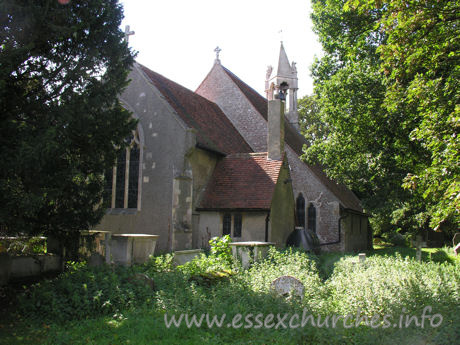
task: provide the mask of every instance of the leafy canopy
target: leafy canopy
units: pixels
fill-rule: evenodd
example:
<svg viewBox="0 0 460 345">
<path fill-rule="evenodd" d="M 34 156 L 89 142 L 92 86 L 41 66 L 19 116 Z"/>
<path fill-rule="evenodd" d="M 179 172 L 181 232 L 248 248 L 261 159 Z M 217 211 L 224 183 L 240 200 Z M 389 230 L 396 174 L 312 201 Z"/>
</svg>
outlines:
<svg viewBox="0 0 460 345">
<path fill-rule="evenodd" d="M 0 5 L 0 158 L 2 165 L 0 172 L 0 223 L 11 233 L 25 232 L 29 233 L 58 232 L 87 228 L 101 220 L 105 207 L 101 202 L 103 190 L 103 172 L 114 164 L 116 153 L 113 147 L 122 147 L 124 138 L 135 128 L 135 122 L 120 104 L 117 97 L 127 83 L 127 75 L 134 58 L 119 28 L 123 16 L 122 7 L 116 0 L 91 0 L 73 1 L 64 6 L 53 0 L 1 0 Z"/>
<path fill-rule="evenodd" d="M 412 230 L 438 227 L 448 232 L 456 228 L 459 220 L 458 130 L 458 60 L 459 12 L 458 5 L 449 1 L 430 1 L 426 2 L 406 1 L 377 2 L 372 1 L 313 0 L 313 24 L 326 53 L 313 67 L 319 121 L 327 131 L 321 130 L 306 152 L 305 157 L 308 161 L 323 163 L 329 176 L 343 182 L 356 191 L 367 211 L 373 214 L 372 224 L 380 231 L 387 231 L 391 229 Z"/>
</svg>

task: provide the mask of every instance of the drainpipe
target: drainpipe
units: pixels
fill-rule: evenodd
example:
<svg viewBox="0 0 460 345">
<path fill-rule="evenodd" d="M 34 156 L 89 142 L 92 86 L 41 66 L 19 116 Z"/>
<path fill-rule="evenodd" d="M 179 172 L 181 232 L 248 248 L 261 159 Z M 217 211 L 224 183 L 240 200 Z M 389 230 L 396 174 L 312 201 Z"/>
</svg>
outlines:
<svg viewBox="0 0 460 345">
<path fill-rule="evenodd" d="M 322 243 L 318 244 L 321 246 L 328 245 L 339 244 L 341 241 L 341 220 L 349 216 L 347 215 L 349 214 L 345 214 L 345 215 L 339 217 L 338 222 L 338 239 L 337 241 Z"/>
<path fill-rule="evenodd" d="M 268 236 L 269 224 L 270 216 L 270 212 L 268 212 L 268 213 L 265 220 L 265 242 L 268 242 Z"/>
</svg>

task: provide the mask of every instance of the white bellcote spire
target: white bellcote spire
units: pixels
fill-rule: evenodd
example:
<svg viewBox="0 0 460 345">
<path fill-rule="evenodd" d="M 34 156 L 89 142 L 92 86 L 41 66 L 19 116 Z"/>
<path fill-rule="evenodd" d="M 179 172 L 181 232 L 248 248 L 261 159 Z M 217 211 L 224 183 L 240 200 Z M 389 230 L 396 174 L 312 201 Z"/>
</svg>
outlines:
<svg viewBox="0 0 460 345">
<path fill-rule="evenodd" d="M 288 93 L 279 98 L 285 98 L 286 104 L 286 116 L 288 120 L 295 128 L 299 129 L 297 106 L 297 98 L 298 82 L 296 65 L 295 61 L 290 64 L 283 43 L 281 41 L 277 70 L 273 76 L 273 66 L 268 66 L 265 83 L 265 89 L 267 100 L 273 100 L 278 93 Z"/>
</svg>

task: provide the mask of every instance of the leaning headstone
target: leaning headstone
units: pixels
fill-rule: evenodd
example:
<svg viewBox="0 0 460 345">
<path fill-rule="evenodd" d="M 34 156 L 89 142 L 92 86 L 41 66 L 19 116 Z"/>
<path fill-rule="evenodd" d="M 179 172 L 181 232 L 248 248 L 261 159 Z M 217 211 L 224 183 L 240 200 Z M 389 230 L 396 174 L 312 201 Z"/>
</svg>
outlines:
<svg viewBox="0 0 460 345">
<path fill-rule="evenodd" d="M 302 299 L 304 295 L 305 288 L 302 282 L 298 279 L 294 277 L 285 275 L 287 276 L 282 276 L 274 280 L 271 284 L 271 289 L 278 294 L 285 297 L 291 295 L 299 297 Z"/>
</svg>

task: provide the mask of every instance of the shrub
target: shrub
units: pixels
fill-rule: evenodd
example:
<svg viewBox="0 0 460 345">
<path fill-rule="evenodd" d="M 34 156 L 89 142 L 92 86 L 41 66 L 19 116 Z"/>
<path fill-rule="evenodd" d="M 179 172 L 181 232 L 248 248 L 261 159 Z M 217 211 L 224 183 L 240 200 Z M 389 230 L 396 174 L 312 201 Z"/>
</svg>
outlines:
<svg viewBox="0 0 460 345">
<path fill-rule="evenodd" d="M 383 237 L 384 237 L 386 241 L 394 245 L 395 246 L 407 246 L 407 241 L 405 236 L 398 232 L 387 232 L 389 233 L 385 233 Z"/>
<path fill-rule="evenodd" d="M 208 255 L 202 254 L 196 257 L 191 261 L 183 265 L 177 267 L 181 272 L 192 275 L 215 272 L 224 271 L 226 272 L 235 269 L 238 265 L 237 261 L 233 259 L 230 246 L 231 240 L 230 236 L 226 235 L 222 237 L 214 237 L 209 241 L 210 247 L 210 254 Z"/>
<path fill-rule="evenodd" d="M 225 235 L 221 237 L 214 237 L 209 241 L 210 247 L 210 254 L 221 259 L 229 264 L 231 264 L 233 260 L 231 249 L 229 245 L 232 241 L 229 235 Z"/>
<path fill-rule="evenodd" d="M 147 274 L 150 273 L 169 272 L 174 270 L 174 254 L 168 254 L 170 253 L 158 256 L 151 256 L 147 262 L 142 265 L 141 270 L 146 272 Z"/>
<path fill-rule="evenodd" d="M 356 264 L 350 259 L 343 259 L 336 263 L 335 269 L 327 285 L 330 296 L 330 304 L 335 311 L 344 315 L 348 313 L 355 313 L 357 309 L 361 308 L 362 312 L 369 315 L 400 313 L 403 307 L 411 311 L 417 311 L 426 306 L 443 309 L 451 305 L 458 305 L 460 298 L 459 294 L 460 272 L 457 266 L 445 263 L 425 262 L 421 263 L 407 257 L 404 259 L 397 253 L 395 257 L 385 257 L 375 256 L 368 258 L 364 264 Z"/>
<path fill-rule="evenodd" d="M 33 319 L 49 319 L 57 321 L 63 321 L 71 319 L 78 319 L 89 318 L 100 315 L 105 315 L 127 310 L 144 303 L 148 303 L 152 300 L 153 292 L 146 284 L 132 279 L 134 272 L 131 268 L 118 267 L 114 269 L 108 266 L 94 268 L 72 263 L 68 271 L 62 274 L 58 278 L 42 282 L 32 286 L 19 297 L 19 312 Z"/>
</svg>

